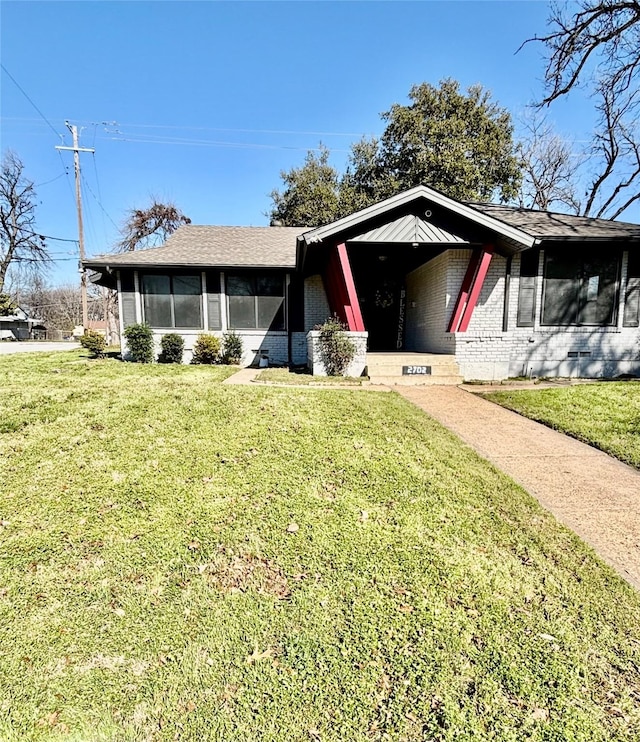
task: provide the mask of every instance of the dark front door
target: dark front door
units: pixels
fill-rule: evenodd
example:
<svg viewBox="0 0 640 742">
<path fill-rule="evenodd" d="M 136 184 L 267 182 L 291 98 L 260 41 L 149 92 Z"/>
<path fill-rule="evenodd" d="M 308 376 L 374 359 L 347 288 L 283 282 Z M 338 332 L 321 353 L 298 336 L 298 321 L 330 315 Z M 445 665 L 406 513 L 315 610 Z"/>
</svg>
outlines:
<svg viewBox="0 0 640 742">
<path fill-rule="evenodd" d="M 369 253 L 353 261 L 354 278 L 365 328 L 368 332 L 368 348 L 372 351 L 391 351 L 402 347 L 404 304 L 404 274 L 400 272 L 392 260 Z"/>
</svg>

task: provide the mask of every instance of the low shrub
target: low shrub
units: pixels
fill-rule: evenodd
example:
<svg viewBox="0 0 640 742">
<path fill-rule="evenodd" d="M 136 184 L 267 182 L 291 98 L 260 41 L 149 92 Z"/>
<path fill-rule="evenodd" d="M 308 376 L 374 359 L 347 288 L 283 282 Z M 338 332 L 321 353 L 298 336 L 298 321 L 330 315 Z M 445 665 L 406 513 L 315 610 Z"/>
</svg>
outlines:
<svg viewBox="0 0 640 742">
<path fill-rule="evenodd" d="M 92 358 L 100 358 L 104 357 L 107 345 L 105 337 L 101 334 L 94 330 L 86 329 L 84 334 L 80 339 L 80 343 L 82 347 L 89 351 Z"/>
<path fill-rule="evenodd" d="M 192 361 L 193 364 L 215 364 L 219 362 L 220 358 L 220 349 L 221 345 L 220 340 L 217 336 L 205 333 L 199 335 L 194 346 Z"/>
<path fill-rule="evenodd" d="M 185 342 L 183 337 L 176 333 L 170 333 L 162 336 L 161 341 L 161 353 L 158 359 L 159 363 L 172 363 L 181 364 L 182 362 Z"/>
<path fill-rule="evenodd" d="M 320 331 L 320 356 L 328 376 L 343 376 L 354 357 L 356 350 L 356 346 L 346 333 L 346 329 L 336 316 L 328 319 L 322 324 L 315 328 Z"/>
<path fill-rule="evenodd" d="M 243 344 L 242 339 L 239 335 L 232 331 L 226 333 L 224 332 L 222 344 L 222 363 L 235 365 L 240 364 L 243 353 Z"/>
<path fill-rule="evenodd" d="M 155 357 L 153 339 L 153 333 L 151 327 L 145 323 L 139 323 L 128 326 L 124 331 L 124 335 L 126 339 L 129 352 L 132 360 L 138 363 L 152 363 Z"/>
</svg>

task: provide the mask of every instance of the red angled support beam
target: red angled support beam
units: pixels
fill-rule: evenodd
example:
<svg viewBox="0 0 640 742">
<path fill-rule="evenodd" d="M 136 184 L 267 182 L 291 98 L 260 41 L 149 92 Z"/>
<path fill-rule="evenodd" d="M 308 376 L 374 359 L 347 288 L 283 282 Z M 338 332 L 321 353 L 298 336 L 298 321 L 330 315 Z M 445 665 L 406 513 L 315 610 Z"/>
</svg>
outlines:
<svg viewBox="0 0 640 742">
<path fill-rule="evenodd" d="M 490 265 L 494 250 L 493 245 L 487 245 L 482 248 L 474 250 L 467 269 L 447 332 L 466 332 L 479 297 Z"/>
<path fill-rule="evenodd" d="M 471 257 L 468 267 L 463 280 L 450 322 L 447 328 L 447 332 L 457 332 L 465 309 L 469 298 L 469 294 L 478 268 L 480 257 L 480 250 L 474 250 Z"/>
<path fill-rule="evenodd" d="M 324 282 L 331 311 L 337 315 L 341 321 L 345 323 L 350 331 L 364 332 L 364 325 L 352 273 L 345 243 L 334 247 L 331 252 Z"/>
</svg>

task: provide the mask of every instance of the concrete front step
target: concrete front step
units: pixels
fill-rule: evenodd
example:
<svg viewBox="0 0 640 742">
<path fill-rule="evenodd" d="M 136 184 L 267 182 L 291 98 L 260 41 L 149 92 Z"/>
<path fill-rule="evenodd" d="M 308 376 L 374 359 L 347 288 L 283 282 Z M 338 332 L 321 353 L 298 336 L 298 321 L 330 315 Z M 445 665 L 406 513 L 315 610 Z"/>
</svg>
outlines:
<svg viewBox="0 0 640 742">
<path fill-rule="evenodd" d="M 367 353 L 367 374 L 373 383 L 411 385 L 458 384 L 463 382 L 454 356 L 446 354 L 416 353 L 399 353 Z M 416 367 L 427 366 L 430 370 L 430 374 L 402 374 L 405 366 L 412 366 Z"/>
<path fill-rule="evenodd" d="M 448 386 L 455 385 L 459 385 L 463 383 L 463 377 L 459 375 L 394 375 L 387 376 L 383 375 L 369 375 L 371 385 L 377 384 L 391 386 L 397 385 L 404 386 L 446 385 Z"/>
</svg>

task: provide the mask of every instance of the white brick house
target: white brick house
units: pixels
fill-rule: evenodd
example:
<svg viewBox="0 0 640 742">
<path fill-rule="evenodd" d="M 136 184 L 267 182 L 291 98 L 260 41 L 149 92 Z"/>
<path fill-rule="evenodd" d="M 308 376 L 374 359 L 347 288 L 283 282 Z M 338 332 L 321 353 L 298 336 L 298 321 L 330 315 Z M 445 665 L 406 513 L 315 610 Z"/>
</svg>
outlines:
<svg viewBox="0 0 640 742">
<path fill-rule="evenodd" d="M 490 380 L 522 375 L 611 377 L 623 374 L 640 375 L 640 225 L 520 209 L 512 207 L 459 202 L 423 185 L 320 228 L 183 226 L 160 247 L 126 254 L 104 255 L 85 261 L 86 267 L 98 272 L 96 280 L 119 290 L 121 327 L 146 320 L 153 328 L 157 341 L 167 332 L 181 332 L 190 350 L 198 333 L 234 330 L 244 338 L 244 364 L 252 364 L 264 353 L 271 363 L 306 363 L 308 333 L 331 314 L 337 314 L 352 331 L 368 338 L 368 353 L 418 353 L 455 359 L 463 378 Z"/>
</svg>

